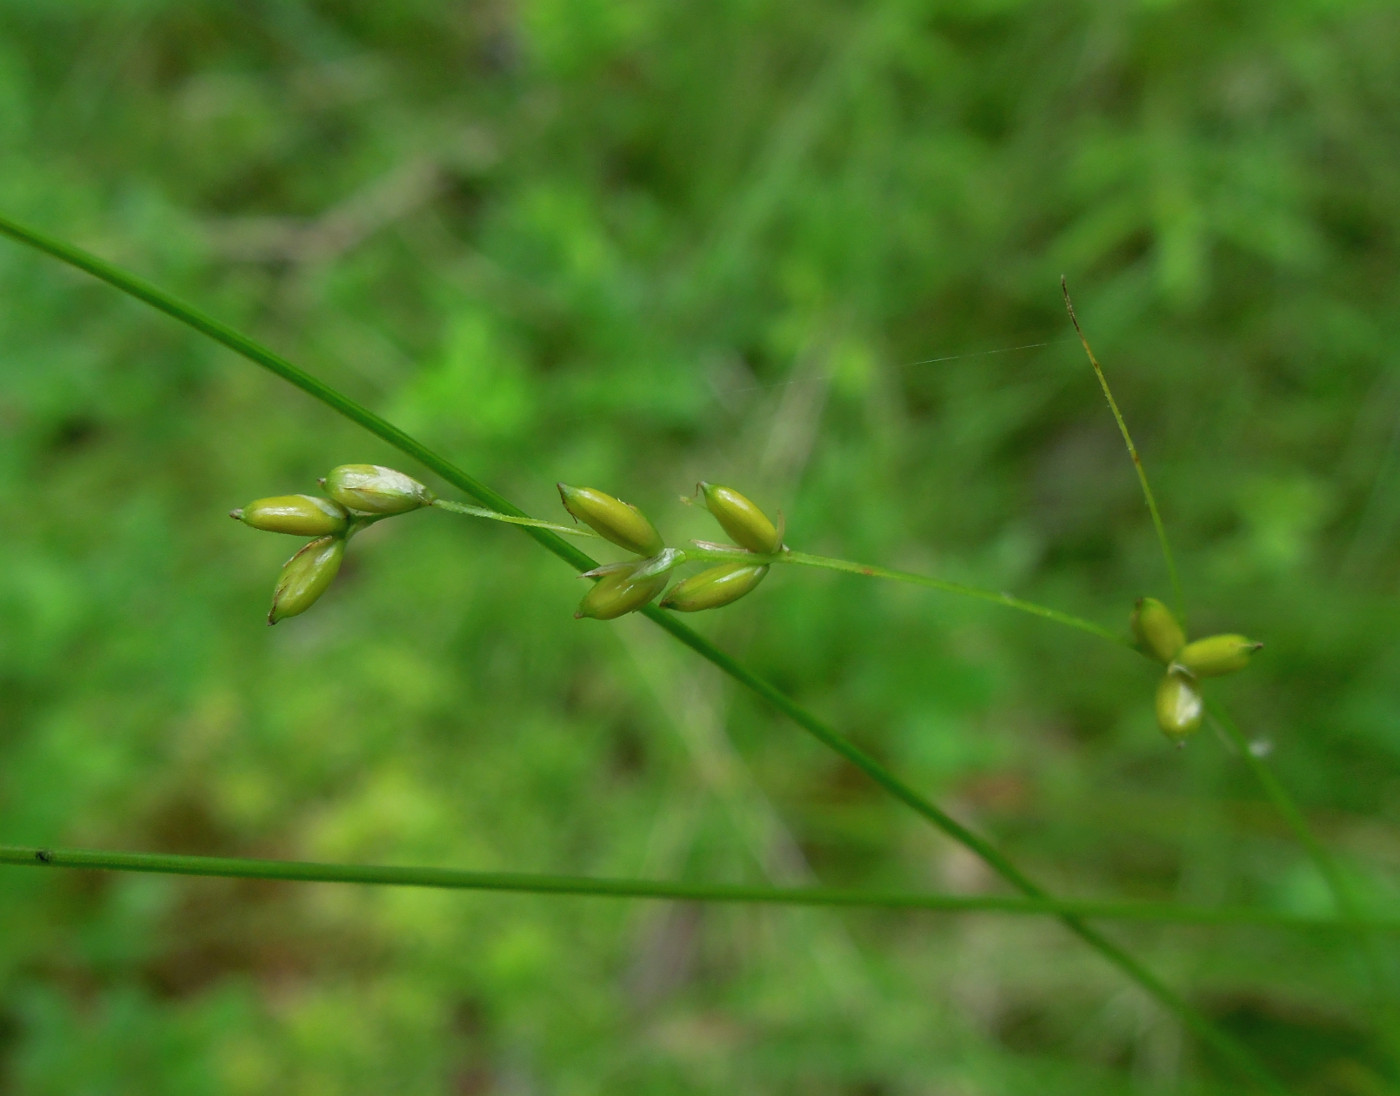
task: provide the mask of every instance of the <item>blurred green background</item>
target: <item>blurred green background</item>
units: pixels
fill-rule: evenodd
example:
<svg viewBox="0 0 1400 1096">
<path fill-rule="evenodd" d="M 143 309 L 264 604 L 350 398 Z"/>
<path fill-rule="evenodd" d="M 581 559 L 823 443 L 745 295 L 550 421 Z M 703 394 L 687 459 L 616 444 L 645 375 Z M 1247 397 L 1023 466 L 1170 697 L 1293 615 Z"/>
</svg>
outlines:
<svg viewBox="0 0 1400 1096">
<path fill-rule="evenodd" d="M 481 3 L 0 1 L 0 209 L 129 267 L 249 332 L 402 426 L 538 515 L 561 518 L 554 481 L 596 485 L 641 505 L 673 541 L 712 534 L 705 515 L 676 502 L 701 477 L 732 484 L 787 518 L 790 545 L 1008 590 L 1119 627 L 1139 595 L 1169 592 L 1133 472 L 1058 297 L 1062 272 L 1154 476 L 1197 633 L 1243 629 L 1269 645 L 1249 672 L 1213 684 L 1295 793 L 1324 841 L 1381 909 L 1395 900 L 1400 738 L 1400 292 L 1400 10 L 1385 2 L 1190 2 L 493 0 Z M 357 540 L 338 584 L 308 615 L 268 630 L 265 605 L 291 540 L 247 531 L 223 514 L 257 496 L 307 490 L 335 463 L 374 461 L 425 474 L 319 405 L 175 323 L 6 241 L 0 258 L 0 842 L 709 880 L 997 891 L 987 870 L 643 620 L 573 621 L 579 581 L 515 530 L 432 512 L 384 524 Z M 0 1088 L 13 1093 L 657 1093 L 952 1094 L 1234 1092 L 1237 1086 L 1139 991 L 1052 922 L 728 907 L 0 870 Z M 1208 731 L 1177 753 L 1154 728 L 1151 666 L 1089 637 L 986 605 L 826 573 L 780 569 L 747 601 L 694 622 L 981 832 L 1058 893 L 1331 910 L 1324 884 L 1238 760 Z M 1371 985 L 1351 940 L 1262 931 L 1113 926 L 1110 933 L 1307 1094 L 1391 1092 Z"/>
</svg>

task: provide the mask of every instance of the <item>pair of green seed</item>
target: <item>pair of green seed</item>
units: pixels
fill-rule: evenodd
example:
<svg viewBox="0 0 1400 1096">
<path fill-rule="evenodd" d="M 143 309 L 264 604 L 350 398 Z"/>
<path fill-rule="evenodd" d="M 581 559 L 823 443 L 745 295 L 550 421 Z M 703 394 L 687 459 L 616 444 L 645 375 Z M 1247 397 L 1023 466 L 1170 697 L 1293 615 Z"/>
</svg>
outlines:
<svg viewBox="0 0 1400 1096">
<path fill-rule="evenodd" d="M 1200 729 L 1204 713 L 1204 703 L 1199 684 L 1200 678 L 1224 675 L 1243 669 L 1263 645 L 1238 634 L 1222 634 L 1207 637 L 1188 643 L 1184 631 L 1174 615 L 1162 602 L 1145 596 L 1137 602 L 1131 622 L 1134 635 L 1143 653 L 1168 666 L 1156 693 L 1156 713 L 1159 726 L 1168 737 L 1179 744 Z"/>
<path fill-rule="evenodd" d="M 255 529 L 314 538 L 286 561 L 279 577 L 268 618 L 269 625 L 306 611 L 329 587 L 340 568 L 349 538 L 372 522 L 432 504 L 435 496 L 424 485 L 397 471 L 377 465 L 357 464 L 337 466 L 321 482 L 329 498 L 300 494 L 259 499 L 229 513 L 231 517 Z"/>
<path fill-rule="evenodd" d="M 678 550 L 668 548 L 650 521 L 634 506 L 594 488 L 579 488 L 558 484 L 565 510 L 606 539 L 644 559 L 607 564 L 584 574 L 599 579 L 582 599 L 575 618 L 613 619 L 645 607 L 665 589 L 672 569 L 684 558 Z M 678 583 L 660 603 L 662 607 L 688 613 L 728 605 L 752 591 L 767 576 L 768 565 L 738 561 L 716 565 Z M 734 489 L 701 482 L 698 488 L 709 511 L 740 548 L 760 555 L 774 555 L 782 549 L 782 535 L 757 505 Z"/>
</svg>

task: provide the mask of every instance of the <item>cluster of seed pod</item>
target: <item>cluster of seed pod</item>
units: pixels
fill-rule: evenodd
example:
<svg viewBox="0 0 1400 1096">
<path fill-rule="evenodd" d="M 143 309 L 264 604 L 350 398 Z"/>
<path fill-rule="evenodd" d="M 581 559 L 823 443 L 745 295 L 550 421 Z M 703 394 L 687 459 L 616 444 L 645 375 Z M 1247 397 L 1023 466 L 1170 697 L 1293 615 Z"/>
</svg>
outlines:
<svg viewBox="0 0 1400 1096">
<path fill-rule="evenodd" d="M 583 574 L 598 580 L 580 602 L 575 618 L 613 619 L 646 606 L 664 590 L 674 567 L 684 559 L 683 553 L 667 546 L 653 525 L 636 507 L 596 489 L 574 487 L 558 484 L 565 510 L 606 539 L 642 558 L 603 565 Z M 740 559 L 715 565 L 676 584 L 659 604 L 664 608 L 687 612 L 717 608 L 732 603 L 752 591 L 767 574 L 769 565 Z M 734 489 L 701 482 L 698 488 L 706 507 L 741 550 L 767 556 L 782 551 L 782 534 L 756 504 Z"/>
<path fill-rule="evenodd" d="M 1220 634 L 1188 642 L 1183 629 L 1172 612 L 1158 599 L 1144 597 L 1137 602 L 1131 621 L 1133 633 L 1142 652 L 1167 666 L 1156 693 L 1156 715 L 1160 727 L 1167 737 L 1180 745 L 1201 727 L 1205 704 L 1199 686 L 1199 678 L 1224 675 L 1243 669 L 1263 645 L 1238 634 Z"/>
<path fill-rule="evenodd" d="M 377 465 L 357 464 L 337 466 L 320 482 L 329 498 L 300 494 L 259 499 L 229 513 L 231 517 L 255 529 L 314 538 L 283 564 L 268 617 L 269 625 L 306 611 L 327 589 L 339 571 L 349 539 L 363 527 L 385 518 L 430 505 L 435 496 L 422 484 L 397 471 Z"/>
<path fill-rule="evenodd" d="M 256 529 L 313 538 L 283 564 L 267 620 L 271 624 L 306 611 L 327 589 L 340 569 L 349 539 L 361 529 L 385 518 L 434 504 L 436 498 L 426 486 L 402 473 L 374 464 L 339 465 L 320 481 L 328 498 L 301 494 L 258 499 L 229 515 Z M 594 488 L 581 488 L 557 484 L 566 511 L 602 537 L 639 558 L 600 565 L 582 575 L 597 580 L 580 602 L 575 618 L 613 619 L 642 608 L 663 593 L 675 568 L 686 560 L 685 552 L 667 546 L 655 527 L 635 506 Z M 1188 643 L 1184 630 L 1166 604 L 1146 596 L 1136 603 L 1130 624 L 1140 650 L 1166 667 L 1155 696 L 1158 725 L 1178 745 L 1200 729 L 1205 709 L 1199 679 L 1240 671 L 1263 645 L 1238 634 L 1213 635 Z M 696 488 L 705 506 L 734 543 L 725 545 L 696 541 L 699 548 L 734 556 L 677 583 L 660 601 L 660 607 L 689 613 L 728 605 L 751 592 L 769 572 L 768 558 L 786 551 L 781 524 L 776 526 L 756 504 L 733 488 L 702 482 Z"/>
</svg>

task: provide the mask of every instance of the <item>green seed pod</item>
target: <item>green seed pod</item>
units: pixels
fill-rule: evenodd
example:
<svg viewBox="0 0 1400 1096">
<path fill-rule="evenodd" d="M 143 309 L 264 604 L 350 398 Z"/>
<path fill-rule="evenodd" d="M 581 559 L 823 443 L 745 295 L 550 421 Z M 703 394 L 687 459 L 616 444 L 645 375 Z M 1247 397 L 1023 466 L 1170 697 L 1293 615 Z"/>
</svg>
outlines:
<svg viewBox="0 0 1400 1096">
<path fill-rule="evenodd" d="M 1218 676 L 1238 671 L 1248 664 L 1253 653 L 1262 648 L 1263 644 L 1236 634 L 1221 634 L 1194 641 L 1182 648 L 1176 656 L 1176 665 L 1198 677 Z"/>
<path fill-rule="evenodd" d="M 660 552 L 664 545 L 663 539 L 646 517 L 635 507 L 601 491 L 591 488 L 576 488 L 559 482 L 558 487 L 564 507 L 575 519 L 583 522 L 609 541 L 639 555 L 652 556 Z"/>
<path fill-rule="evenodd" d="M 595 583 L 582 600 L 575 614 L 575 619 L 587 617 L 608 621 L 641 608 L 663 591 L 669 579 L 669 571 L 655 573 L 638 578 L 635 572 L 644 569 L 644 562 L 607 573 Z"/>
<path fill-rule="evenodd" d="M 306 611 L 328 588 L 340 567 L 345 551 L 345 538 L 336 536 L 326 536 L 310 542 L 287 561 L 283 568 L 277 585 L 268 619 L 269 625 Z"/>
<path fill-rule="evenodd" d="M 1180 744 L 1200 728 L 1203 715 L 1203 699 L 1193 676 L 1172 667 L 1163 677 L 1156 692 L 1156 714 L 1159 725 L 1168 738 Z"/>
<path fill-rule="evenodd" d="M 700 572 L 678 583 L 661 602 L 661 607 L 684 612 L 690 612 L 716 608 L 732 603 L 753 590 L 769 571 L 768 565 L 752 565 L 740 563 L 726 563 Z"/>
<path fill-rule="evenodd" d="M 311 537 L 344 533 L 348 523 L 348 515 L 343 508 L 331 500 L 302 494 L 257 499 L 243 508 L 231 511 L 230 516 L 256 529 Z"/>
<path fill-rule="evenodd" d="M 737 545 L 754 552 L 769 555 L 777 553 L 782 547 L 781 535 L 775 526 L 756 504 L 740 493 L 730 488 L 701 482 L 699 488 L 703 494 L 707 508 Z"/>
<path fill-rule="evenodd" d="M 392 515 L 406 512 L 431 504 L 436 497 L 427 487 L 403 473 L 381 466 L 366 464 L 338 465 L 322 482 L 333 499 L 347 509 L 365 514 Z"/>
<path fill-rule="evenodd" d="M 1165 604 L 1155 598 L 1145 597 L 1138 600 L 1131 618 L 1132 631 L 1140 648 L 1153 658 L 1165 664 L 1171 662 L 1186 643 L 1185 634 L 1175 617 Z"/>
</svg>

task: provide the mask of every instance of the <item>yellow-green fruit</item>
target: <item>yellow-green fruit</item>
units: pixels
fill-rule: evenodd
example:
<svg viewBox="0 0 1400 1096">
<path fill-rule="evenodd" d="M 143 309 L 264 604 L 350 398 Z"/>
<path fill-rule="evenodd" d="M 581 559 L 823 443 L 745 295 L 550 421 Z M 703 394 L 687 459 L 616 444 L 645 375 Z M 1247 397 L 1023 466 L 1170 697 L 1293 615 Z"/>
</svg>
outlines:
<svg viewBox="0 0 1400 1096">
<path fill-rule="evenodd" d="M 338 571 L 344 556 L 346 539 L 336 536 L 326 536 L 310 542 L 285 563 L 276 588 L 267 623 L 272 625 L 283 619 L 305 612 L 328 588 Z"/>
<path fill-rule="evenodd" d="M 574 618 L 613 619 L 643 607 L 664 590 L 669 578 L 669 571 L 640 578 L 633 577 L 639 566 L 635 565 L 606 574 L 594 584 L 582 600 Z"/>
<path fill-rule="evenodd" d="M 1203 700 L 1195 678 L 1174 668 L 1167 671 L 1159 684 L 1156 695 L 1156 715 L 1160 728 L 1170 739 L 1180 742 L 1200 729 L 1203 715 Z"/>
<path fill-rule="evenodd" d="M 407 512 L 431 504 L 436 497 L 427 487 L 403 473 L 381 466 L 366 464 L 339 465 L 329 473 L 324 481 L 325 488 L 334 500 L 348 509 L 366 514 L 391 515 Z"/>
<path fill-rule="evenodd" d="M 256 529 L 311 537 L 343 533 L 348 523 L 348 516 L 345 510 L 332 500 L 302 494 L 257 499 L 243 508 L 231 511 L 230 516 Z"/>
<path fill-rule="evenodd" d="M 1199 677 L 1217 676 L 1238 671 L 1247 665 L 1253 653 L 1264 646 L 1238 634 L 1222 634 L 1194 641 L 1181 649 L 1174 659 L 1177 665 Z"/>
<path fill-rule="evenodd" d="M 698 611 L 720 607 L 734 602 L 754 589 L 769 571 L 768 565 L 730 564 L 717 566 L 698 573 L 677 584 L 660 603 L 661 607 L 686 612 Z"/>
<path fill-rule="evenodd" d="M 596 489 L 590 488 L 577 488 L 559 482 L 558 487 L 564 507 L 575 519 L 583 522 L 607 540 L 639 555 L 653 556 L 665 546 L 662 538 L 647 518 L 634 506 Z"/>
<path fill-rule="evenodd" d="M 753 552 L 769 555 L 777 553 L 782 548 L 780 535 L 772 522 L 755 503 L 731 488 L 701 482 L 699 486 L 708 509 L 736 544 Z"/>
<path fill-rule="evenodd" d="M 1154 598 L 1144 597 L 1137 602 L 1131 620 L 1132 630 L 1138 644 L 1143 651 L 1161 663 L 1170 663 L 1187 642 L 1183 630 L 1173 614 L 1162 602 Z"/>
</svg>

